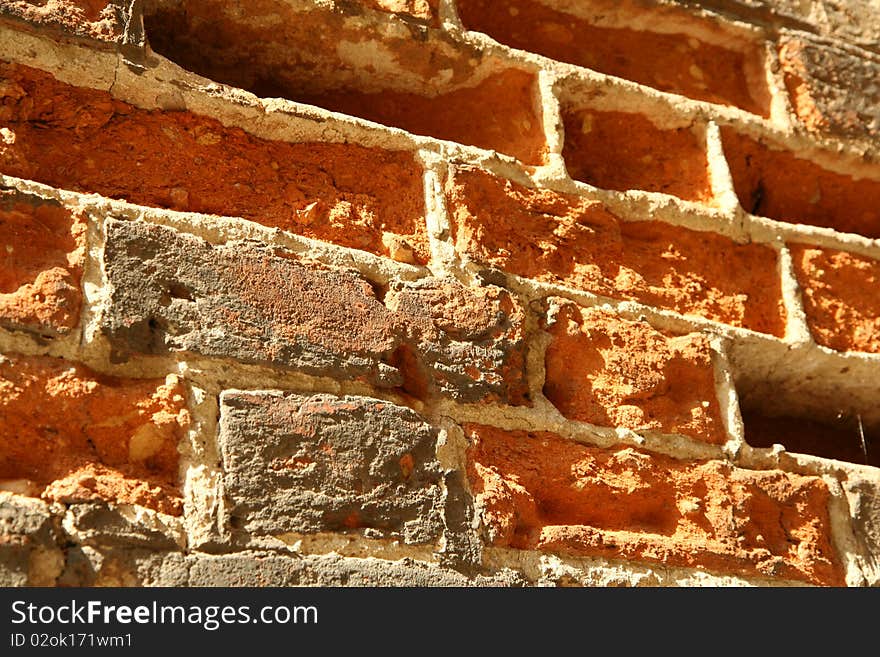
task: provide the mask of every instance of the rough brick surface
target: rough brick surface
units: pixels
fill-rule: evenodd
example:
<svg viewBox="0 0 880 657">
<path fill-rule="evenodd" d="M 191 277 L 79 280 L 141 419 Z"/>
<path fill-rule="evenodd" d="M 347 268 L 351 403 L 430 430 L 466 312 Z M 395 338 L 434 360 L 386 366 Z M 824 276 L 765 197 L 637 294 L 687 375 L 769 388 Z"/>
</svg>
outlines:
<svg viewBox="0 0 880 657">
<path fill-rule="evenodd" d="M 474 169 L 462 168 L 450 179 L 447 187 L 457 251 L 479 262 L 540 281 L 563 284 L 613 298 L 629 299 L 775 335 L 784 333 L 784 316 L 775 253 L 764 245 L 736 245 L 731 240 L 709 232 L 697 232 L 654 221 L 622 222 L 597 202 L 543 190 L 532 190 Z"/>
<path fill-rule="evenodd" d="M 111 98 L 106 92 L 71 87 L 34 68 L 0 65 L 4 93 L 0 103 L 0 121 L 15 139 L 0 151 L 0 167 L 7 174 L 36 180 L 58 187 L 177 210 L 239 216 L 299 234 L 381 254 L 388 254 L 386 234 L 406 241 L 415 261 L 424 262 L 428 253 L 423 220 L 424 204 L 420 170 L 411 154 L 332 143 L 290 143 L 258 139 L 240 129 L 226 127 L 218 121 L 186 112 L 143 111 Z"/>
<path fill-rule="evenodd" d="M 337 8 L 343 11 L 298 11 L 282 0 L 263 0 L 247 3 L 247 12 L 232 3 L 219 3 L 214 0 L 193 0 L 183 5 L 160 7 L 147 13 L 145 24 L 152 48 L 171 59 L 212 79 L 247 89 L 261 96 L 278 96 L 349 114 L 416 133 L 495 150 L 513 156 L 529 164 L 541 164 L 546 149 L 534 75 L 520 68 L 500 66 L 481 52 L 415 26 L 410 28 L 416 39 L 406 39 L 407 31 L 364 22 L 356 27 L 350 19 L 351 4 Z M 383 42 L 380 53 L 361 54 L 358 45 L 363 42 Z M 269 32 L 264 28 L 268 22 L 276 27 Z"/>
<path fill-rule="evenodd" d="M 724 147 L 738 198 L 743 208 L 750 213 L 788 222 L 826 227 L 871 237 L 880 237 L 880 181 L 868 178 L 859 179 L 829 171 L 810 161 L 807 155 L 799 156 L 778 146 L 764 144 L 726 127 L 722 131 Z"/>
<path fill-rule="evenodd" d="M 393 285 L 382 302 L 369 282 L 357 273 L 309 262 L 282 250 L 242 244 L 213 247 L 200 239 L 148 224 L 109 221 L 105 266 L 112 286 L 111 305 L 103 327 L 119 360 L 136 353 L 155 354 L 184 351 L 293 368 L 305 373 L 362 379 L 385 386 L 400 387 L 417 396 L 435 388 L 468 401 L 493 397 L 522 403 L 525 393 L 521 313 L 509 294 L 497 288 L 468 289 L 455 282 L 435 279 Z M 467 324 L 455 323 L 467 315 Z"/>
<path fill-rule="evenodd" d="M 226 392 L 222 395 L 219 440 L 223 456 L 225 492 L 231 501 L 232 527 L 256 536 L 368 529 L 407 543 L 426 543 L 438 539 L 443 527 L 442 512 L 441 470 L 435 456 L 437 432 L 412 410 L 375 399 L 355 397 L 284 395 L 277 393 Z"/>
<path fill-rule="evenodd" d="M 469 474 L 491 542 L 496 545 L 587 555 L 616 555 L 643 560 L 660 560 L 667 564 L 700 565 L 714 570 L 749 572 L 800 579 L 819 584 L 842 584 L 842 570 L 831 544 L 827 486 L 821 479 L 771 471 L 740 470 L 720 461 L 686 462 L 629 448 L 604 450 L 574 443 L 547 433 L 509 432 L 473 424 L 466 429 L 474 444 L 469 453 Z"/>
<path fill-rule="evenodd" d="M 178 444 L 189 421 L 180 381 L 171 374 L 165 381 L 121 379 L 101 376 L 73 363 L 45 357 L 3 357 L 0 365 L 0 480 L 13 480 L 6 485 L 52 500 L 67 502 L 98 500 L 140 504 L 166 513 L 179 514 L 183 508 L 178 487 Z"/>
<path fill-rule="evenodd" d="M 602 309 L 587 310 L 561 300 L 552 300 L 547 329 L 553 338 L 546 352 L 546 380 L 543 393 L 567 417 L 602 426 L 622 426 L 638 431 L 645 430 L 684 434 L 709 443 L 723 443 L 726 439 L 720 420 L 719 406 L 714 387 L 714 371 L 708 339 L 701 335 L 667 336 L 644 323 L 623 320 Z"/>
<path fill-rule="evenodd" d="M 563 155 L 571 177 L 598 187 L 622 191 L 633 189 L 666 193 L 691 201 L 710 202 L 712 197 L 706 152 L 697 135 L 690 128 L 662 129 L 653 124 L 650 119 L 638 114 L 571 109 L 563 112 L 565 139 Z"/>
<path fill-rule="evenodd" d="M 0 586 L 52 586 L 63 569 L 64 557 L 58 545 L 58 534 L 55 519 L 46 504 L 38 500 L 25 498 L 0 491 Z"/>
<path fill-rule="evenodd" d="M 880 56 L 853 52 L 804 34 L 786 36 L 781 40 L 779 56 L 785 76 L 785 82 L 797 117 L 809 130 L 851 137 L 876 139 L 880 134 L 880 89 L 863 81 L 880 79 Z"/>
<path fill-rule="evenodd" d="M 80 215 L 55 203 L 37 197 L 0 190 L 0 326 L 13 329 L 18 328 L 49 335 L 67 333 L 77 325 L 80 313 L 81 299 L 80 285 L 84 252 L 85 222 Z"/>
<path fill-rule="evenodd" d="M 803 291 L 803 301 L 809 325 L 814 338 L 820 344 L 841 351 L 857 351 L 880 353 L 880 295 L 876 294 L 880 286 L 880 261 L 833 249 L 813 248 L 803 245 L 792 245 L 791 249 L 797 277 Z"/>
<path fill-rule="evenodd" d="M 500 3 L 489 0 L 458 0 L 458 11 L 466 28 L 484 32 L 508 45 L 633 81 L 664 91 L 682 94 L 699 100 L 732 105 L 757 113 L 766 113 L 766 90 L 756 74 L 762 67 L 762 54 L 758 44 L 742 43 L 743 51 L 712 45 L 686 34 L 598 26 L 571 14 L 554 10 L 540 2 L 528 0 Z M 582 3 L 584 9 L 595 9 L 598 18 L 614 5 L 595 3 Z M 754 90 L 749 80 L 752 76 L 757 78 Z M 693 18 L 694 23 L 706 25 Z"/>
</svg>

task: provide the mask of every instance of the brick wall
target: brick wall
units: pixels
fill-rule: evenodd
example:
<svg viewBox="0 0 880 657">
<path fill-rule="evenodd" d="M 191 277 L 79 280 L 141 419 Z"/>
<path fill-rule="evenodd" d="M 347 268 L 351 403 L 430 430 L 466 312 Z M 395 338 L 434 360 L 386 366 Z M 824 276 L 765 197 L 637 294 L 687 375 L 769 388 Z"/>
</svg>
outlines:
<svg viewBox="0 0 880 657">
<path fill-rule="evenodd" d="M 880 579 L 880 34 L 875 4 L 851 1 L 523 0 L 248 0 L 0 0 L 0 583 L 7 585 L 875 585 Z"/>
</svg>

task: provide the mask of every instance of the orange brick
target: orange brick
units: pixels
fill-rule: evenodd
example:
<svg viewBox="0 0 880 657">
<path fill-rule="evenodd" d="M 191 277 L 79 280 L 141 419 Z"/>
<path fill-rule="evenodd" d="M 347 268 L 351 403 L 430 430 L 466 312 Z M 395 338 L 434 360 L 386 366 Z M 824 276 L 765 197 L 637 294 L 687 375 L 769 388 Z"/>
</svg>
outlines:
<svg viewBox="0 0 880 657">
<path fill-rule="evenodd" d="M 802 289 L 802 297 L 809 326 L 815 340 L 820 344 L 839 351 L 856 351 L 880 353 L 880 261 L 838 250 L 795 244 L 791 248 L 797 279 Z"/>
<path fill-rule="evenodd" d="M 571 177 L 601 188 L 622 191 L 633 189 L 670 194 L 689 201 L 710 202 L 713 196 L 709 179 L 707 154 L 698 137 L 688 128 L 670 129 L 659 128 L 643 115 L 619 112 L 601 112 L 582 109 L 563 109 L 563 118 L 565 133 L 563 156 Z"/>
<path fill-rule="evenodd" d="M 626 321 L 602 309 L 582 309 L 572 303 L 556 300 L 551 302 L 547 330 L 553 338 L 546 352 L 546 380 L 543 393 L 566 417 L 602 426 L 624 427 L 637 431 L 653 430 L 668 433 L 681 433 L 709 443 L 720 444 L 726 442 L 714 381 L 714 369 L 707 337 L 699 334 L 676 336 L 665 335 L 644 322 Z"/>
<path fill-rule="evenodd" d="M 739 245 L 728 238 L 709 232 L 699 232 L 654 221 L 622 222 L 599 203 L 546 190 L 532 190 L 474 169 L 462 168 L 449 181 L 447 187 L 457 251 L 479 262 L 540 281 L 563 284 L 613 298 L 636 300 L 646 304 L 779 336 L 785 333 L 785 317 L 775 251 L 757 244 Z"/>
<path fill-rule="evenodd" d="M 85 245 L 85 223 L 82 217 L 54 202 L 23 194 L 0 190 L 0 326 L 12 329 L 23 329 L 49 335 L 67 333 L 78 324 L 82 299 L 80 287 Z"/>
<path fill-rule="evenodd" d="M 0 70 L 7 92 L 0 105 L 0 124 L 15 134 L 15 141 L 0 153 L 0 172 L 82 192 L 94 192 L 140 204 L 180 210 L 236 216 L 303 235 L 385 255 L 391 243 L 398 252 L 412 253 L 411 261 L 427 262 L 428 248 L 424 225 L 424 196 L 420 168 L 411 154 L 332 143 L 291 143 L 259 139 L 237 128 L 227 128 L 218 121 L 187 112 L 144 111 L 113 99 L 105 92 L 65 85 L 45 73 L 25 67 L 5 65 Z"/>
<path fill-rule="evenodd" d="M 828 506 L 829 490 L 821 478 L 772 471 L 749 471 L 721 461 L 683 461 L 630 448 L 599 449 L 572 442 L 550 433 L 509 432 L 481 425 L 466 425 L 465 430 L 472 443 L 468 453 L 468 475 L 491 545 L 575 555 L 633 559 L 676 566 L 701 567 L 718 572 L 804 580 L 814 584 L 843 585 L 843 570 L 832 546 Z"/>
<path fill-rule="evenodd" d="M 178 482 L 178 444 L 189 421 L 182 386 L 173 374 L 165 380 L 134 380 L 102 376 L 68 361 L 46 357 L 0 356 L 0 479 L 15 480 L 17 488 L 58 502 L 78 502 L 98 500 L 136 504 L 177 515 L 183 511 Z"/>
<path fill-rule="evenodd" d="M 808 160 L 797 157 L 789 151 L 773 149 L 730 128 L 723 128 L 722 132 L 725 155 L 728 159 L 736 193 L 743 208 L 753 214 L 783 221 L 832 228 L 839 231 L 856 233 L 870 237 L 880 237 L 880 180 L 859 179 L 829 171 Z"/>
<path fill-rule="evenodd" d="M 533 0 L 514 0 L 502 3 L 491 0 L 458 0 L 457 5 L 462 21 L 468 29 L 481 31 L 508 45 L 633 81 L 661 90 L 681 94 L 695 99 L 736 106 L 757 114 L 768 115 L 766 84 L 755 73 L 763 70 L 763 53 L 759 44 L 742 42 L 739 51 L 717 46 L 681 33 L 664 33 L 622 28 L 613 28 L 596 26 L 574 15 L 557 11 Z M 599 12 L 616 9 L 621 3 L 594 2 L 584 3 L 586 8 Z M 703 30 L 716 28 L 707 21 L 703 22 L 692 18 L 691 22 Z M 648 13 L 644 7 L 639 7 L 641 17 Z M 678 13 L 674 17 L 680 21 L 686 15 Z M 755 81 L 750 84 L 750 70 Z"/>
</svg>

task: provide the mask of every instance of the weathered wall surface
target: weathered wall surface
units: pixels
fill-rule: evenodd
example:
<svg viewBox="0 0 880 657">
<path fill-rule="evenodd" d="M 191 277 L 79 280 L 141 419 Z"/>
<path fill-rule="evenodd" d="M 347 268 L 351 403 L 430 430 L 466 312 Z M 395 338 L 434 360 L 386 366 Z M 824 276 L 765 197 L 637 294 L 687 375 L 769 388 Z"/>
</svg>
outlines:
<svg viewBox="0 0 880 657">
<path fill-rule="evenodd" d="M 519 0 L 253 0 L 0 0 L 0 585 L 875 585 L 880 583 L 880 209 L 880 7 L 874 2 Z"/>
</svg>

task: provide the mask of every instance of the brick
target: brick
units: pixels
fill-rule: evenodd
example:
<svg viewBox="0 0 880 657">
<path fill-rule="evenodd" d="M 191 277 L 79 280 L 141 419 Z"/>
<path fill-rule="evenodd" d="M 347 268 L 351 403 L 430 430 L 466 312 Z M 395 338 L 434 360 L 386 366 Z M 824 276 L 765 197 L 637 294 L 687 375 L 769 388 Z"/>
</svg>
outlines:
<svg viewBox="0 0 880 657">
<path fill-rule="evenodd" d="M 208 0 L 192 0 L 183 5 L 148 12 L 144 21 L 152 48 L 182 66 L 217 81 L 243 88 L 261 96 L 278 96 L 359 117 L 414 133 L 494 150 L 511 155 L 528 164 L 541 164 L 546 150 L 535 75 L 528 71 L 503 65 L 480 50 L 414 24 L 409 30 L 336 11 L 296 9 L 281 0 L 249 3 L 247 12 Z M 370 46 L 381 42 L 381 51 Z"/>
<path fill-rule="evenodd" d="M 14 480 L 18 487 L 49 500 L 67 503 L 104 500 L 124 504 L 136 504 L 179 516 L 182 509 L 178 480 L 178 445 L 189 422 L 182 386 L 174 374 L 163 380 L 134 380 L 103 376 L 65 360 L 47 357 L 6 356 L 0 359 L 0 479 Z"/>
<path fill-rule="evenodd" d="M 723 47 L 681 32 L 660 32 L 622 27 L 599 26 L 570 13 L 561 12 L 533 0 L 517 0 L 500 4 L 491 0 L 458 0 L 457 5 L 460 16 L 466 28 L 483 32 L 507 45 L 541 54 L 551 58 L 630 80 L 663 91 L 681 94 L 695 99 L 735 106 L 757 114 L 768 116 L 768 92 L 762 78 L 763 52 L 760 44 L 741 40 L 735 48 Z M 686 21 L 703 33 L 712 33 L 720 41 L 732 41 L 713 22 L 699 19 L 682 12 L 660 11 L 641 7 L 638 16 L 644 26 L 648 15 L 657 23 L 671 17 L 679 26 Z M 600 21 L 605 13 L 615 13 L 621 3 L 581 2 L 581 10 L 595 13 L 595 18 Z"/>
<path fill-rule="evenodd" d="M 546 373 L 544 394 L 566 417 L 602 426 L 624 427 L 637 431 L 648 430 L 686 435 L 708 443 L 721 444 L 727 440 L 721 420 L 714 380 L 714 370 L 708 338 L 702 334 L 669 335 L 656 330 L 646 323 L 624 320 L 603 309 L 582 309 L 571 302 L 551 300 L 545 329 L 553 336 L 545 355 Z"/>
<path fill-rule="evenodd" d="M 79 545 L 89 545 L 97 547 L 142 548 L 160 551 L 165 550 L 173 550 L 179 547 L 177 537 L 158 521 L 151 525 L 137 518 L 133 518 L 118 509 L 106 504 L 91 503 L 69 505 L 65 519 L 65 530 Z"/>
<path fill-rule="evenodd" d="M 64 558 L 59 547 L 59 532 L 50 510 L 44 502 L 0 491 L 0 586 L 6 587 L 19 586 L 52 586 L 63 570 Z"/>
<path fill-rule="evenodd" d="M 722 129 L 723 147 L 729 164 L 736 193 L 743 208 L 750 213 L 781 221 L 832 228 L 839 231 L 856 233 L 869 237 L 880 237 L 880 181 L 867 178 L 855 178 L 827 170 L 805 158 L 774 145 L 755 140 L 727 127 Z"/>
<path fill-rule="evenodd" d="M 821 345 L 840 351 L 857 351 L 873 353 L 880 353 L 880 300 L 876 292 L 880 283 L 880 261 L 838 250 L 795 244 L 790 246 L 797 279 L 802 291 L 802 298 L 810 330 L 815 340 Z"/>
<path fill-rule="evenodd" d="M 30 0 L 0 0 L 0 19 L 25 22 L 57 36 L 71 36 L 90 39 L 100 42 L 116 43 L 123 37 L 130 15 L 130 3 L 123 0 L 45 0 L 41 3 Z"/>
<path fill-rule="evenodd" d="M 852 524 L 853 532 L 863 551 L 869 558 L 876 573 L 880 563 L 880 494 L 876 477 L 862 476 L 852 472 L 842 483 L 850 501 Z M 876 580 L 873 585 L 877 585 Z"/>
<path fill-rule="evenodd" d="M 602 112 L 576 108 L 563 108 L 563 119 L 565 135 L 563 154 L 569 174 L 574 179 L 605 189 L 624 191 L 632 189 L 670 194 L 686 200 L 709 203 L 713 197 L 709 177 L 707 156 L 704 144 L 690 128 L 666 129 L 659 128 L 643 115 L 623 112 Z"/>
<path fill-rule="evenodd" d="M 81 215 L 66 208 L 55 202 L 16 192 L 0 190 L 0 326 L 9 329 L 21 329 L 45 335 L 58 335 L 67 334 L 78 325 L 82 296 L 80 288 L 85 248 L 85 222 Z"/>
<path fill-rule="evenodd" d="M 840 48 L 830 41 L 818 39 L 806 34 L 787 34 L 780 39 L 779 57 L 784 74 L 785 84 L 797 117 L 808 130 L 840 136 L 876 140 L 880 133 L 880 88 L 872 82 L 880 78 L 880 57 L 871 53 Z"/>
<path fill-rule="evenodd" d="M 407 254 L 407 260 L 424 263 L 430 257 L 425 229 L 422 171 L 411 154 L 349 144 L 280 142 L 256 138 L 240 129 L 228 127 L 215 120 L 184 111 L 146 111 L 113 99 L 105 92 L 66 85 L 39 71 L 21 66 L 0 64 L 3 96 L 0 100 L 0 123 L 15 139 L 0 151 L 0 172 L 75 191 L 93 192 L 139 204 L 184 211 L 236 216 L 310 237 L 388 256 L 389 243 L 399 242 L 408 248 L 395 250 Z"/>
<path fill-rule="evenodd" d="M 367 397 L 322 395 L 307 396 L 267 392 L 224 392 L 221 397 L 219 442 L 222 453 L 225 491 L 230 503 L 233 528 L 254 536 L 370 529 L 409 544 L 436 542 L 443 530 L 442 472 L 435 456 L 438 433 L 411 409 Z"/>
<path fill-rule="evenodd" d="M 66 587 L 175 587 L 187 586 L 188 581 L 188 565 L 185 555 L 179 552 L 139 548 L 104 548 L 100 550 L 87 546 L 72 546 L 66 549 L 66 561 L 64 571 L 58 580 L 58 585 Z"/>
<path fill-rule="evenodd" d="M 353 558 L 336 555 L 307 555 L 294 557 L 262 552 L 243 552 L 229 555 L 193 555 L 187 558 L 190 564 L 190 586 L 212 586 L 235 587 L 251 586 L 419 587 L 482 586 L 522 586 L 525 582 L 521 577 L 509 572 L 491 577 L 485 576 L 467 577 L 460 573 L 433 565 L 410 560 L 386 561 L 374 558 Z"/>
<path fill-rule="evenodd" d="M 626 447 L 600 449 L 568 441 L 549 433 L 507 432 L 478 424 L 464 427 L 473 444 L 468 453 L 468 472 L 489 541 L 494 545 L 567 554 L 658 561 L 668 565 L 706 568 L 718 572 L 795 579 L 822 585 L 843 585 L 843 570 L 831 544 L 827 486 L 821 478 L 780 472 L 743 470 L 721 461 L 683 461 Z"/>
<path fill-rule="evenodd" d="M 310 374 L 362 380 L 385 387 L 398 387 L 419 397 L 437 391 L 465 401 L 498 400 L 525 403 L 523 312 L 501 288 L 466 288 L 452 280 L 428 279 L 412 283 L 394 283 L 384 293 L 357 273 L 309 262 L 283 250 L 243 243 L 216 246 L 160 226 L 108 220 L 104 264 L 111 285 L 110 308 L 101 325 L 118 361 L 139 354 L 194 353 L 294 369 Z"/>
<path fill-rule="evenodd" d="M 785 316 L 775 251 L 757 244 L 740 245 L 712 232 L 699 232 L 654 221 L 625 222 L 618 219 L 598 202 L 545 190 L 530 189 L 465 166 L 450 176 L 446 190 L 457 252 L 480 263 L 544 282 L 562 284 L 612 298 L 635 300 L 650 305 L 779 336 L 785 333 Z"/>
<path fill-rule="evenodd" d="M 438 24 L 438 10 L 439 0 L 353 0 L 359 5 L 365 8 L 397 14 L 407 18 L 434 25 Z"/>
</svg>

